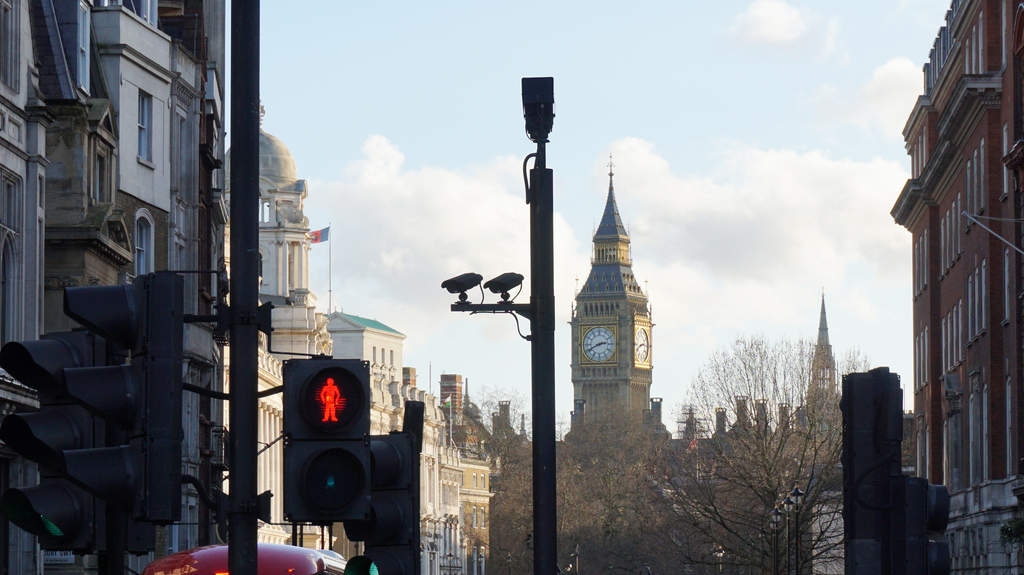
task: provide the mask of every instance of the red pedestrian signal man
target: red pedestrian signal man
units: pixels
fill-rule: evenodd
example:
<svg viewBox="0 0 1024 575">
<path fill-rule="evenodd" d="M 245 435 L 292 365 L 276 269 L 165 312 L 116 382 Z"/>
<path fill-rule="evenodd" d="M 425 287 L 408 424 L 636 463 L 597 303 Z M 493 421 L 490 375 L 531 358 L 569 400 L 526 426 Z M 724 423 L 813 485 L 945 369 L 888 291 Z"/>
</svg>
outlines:
<svg viewBox="0 0 1024 575">
<path fill-rule="evenodd" d="M 326 422 L 329 421 L 337 422 L 336 410 L 338 405 L 343 405 L 343 401 L 341 397 L 339 388 L 335 384 L 333 378 L 328 378 L 320 393 L 320 400 L 324 405 L 324 416 L 322 421 Z"/>
</svg>

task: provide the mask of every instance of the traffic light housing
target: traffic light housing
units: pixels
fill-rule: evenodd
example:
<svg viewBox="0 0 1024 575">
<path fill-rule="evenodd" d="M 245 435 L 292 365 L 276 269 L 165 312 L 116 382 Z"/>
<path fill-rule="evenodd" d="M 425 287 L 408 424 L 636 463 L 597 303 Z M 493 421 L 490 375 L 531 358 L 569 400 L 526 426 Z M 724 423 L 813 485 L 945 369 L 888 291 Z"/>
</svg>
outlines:
<svg viewBox="0 0 1024 575">
<path fill-rule="evenodd" d="M 883 367 L 864 373 L 854 373 L 844 376 L 841 406 L 843 417 L 843 450 L 842 454 L 844 505 L 843 509 L 846 573 L 856 575 L 880 573 L 936 575 L 948 575 L 950 571 L 949 547 L 942 535 L 948 521 L 950 504 L 947 488 L 942 485 L 930 485 L 925 478 L 904 476 L 902 472 L 902 450 L 903 396 L 898 376 Z"/>
<path fill-rule="evenodd" d="M 891 477 L 902 476 L 900 444 L 902 440 L 902 392 L 897 375 L 882 367 L 866 373 L 852 373 L 843 377 L 841 406 L 843 425 L 842 465 L 844 502 L 843 513 L 845 536 L 845 572 L 854 575 L 884 572 L 882 566 L 891 562 L 889 551 L 891 547 L 889 512 L 893 503 L 890 491 Z"/>
<path fill-rule="evenodd" d="M 369 365 L 367 361 L 344 359 L 297 359 L 284 362 L 282 374 L 284 389 L 284 514 L 287 521 L 326 524 L 348 520 L 365 520 L 370 518 L 370 446 L 368 438 L 370 423 Z"/>
<path fill-rule="evenodd" d="M 926 575 L 949 575 L 951 566 L 948 544 L 942 536 L 949 519 L 950 502 L 947 488 L 943 485 L 930 485 L 926 478 L 912 477 L 902 477 L 895 487 L 899 495 L 899 501 L 895 507 L 898 512 L 894 514 L 894 541 L 904 542 L 903 546 L 894 553 L 906 568 L 901 572 Z"/>
<path fill-rule="evenodd" d="M 99 518 L 95 496 L 65 479 L 67 468 L 65 454 L 75 450 L 92 450 L 102 438 L 103 428 L 88 411 L 59 391 L 65 387 L 60 366 L 68 364 L 90 366 L 103 362 L 103 343 L 87 332 L 48 334 L 42 340 L 9 343 L 0 350 L 0 365 L 21 382 L 36 382 L 40 390 L 40 412 L 8 414 L 0 423 L 0 439 L 11 449 L 41 467 L 39 485 L 9 488 L 0 497 L 0 512 L 16 525 L 38 537 L 41 548 L 47 550 L 68 549 L 89 552 L 99 543 L 96 537 Z"/>
<path fill-rule="evenodd" d="M 165 524 L 180 520 L 181 466 L 181 388 L 183 317 L 183 279 L 172 271 L 139 276 L 132 285 L 68 288 L 65 292 L 64 313 L 85 327 L 82 331 L 47 335 L 38 341 L 9 342 L 0 349 L 0 365 L 16 379 L 41 393 L 41 413 L 8 415 L 0 426 L 0 438 L 19 454 L 40 464 L 47 476 L 60 477 L 139 520 Z M 26 516 L 44 504 L 28 487 L 0 497 L 0 510 L 11 519 Z M 76 517 L 75 504 L 62 495 L 53 501 L 66 501 L 52 511 L 61 518 Z M 29 532 L 39 531 L 37 522 L 25 520 Z"/>
<path fill-rule="evenodd" d="M 403 431 L 381 436 L 371 436 L 371 512 L 369 521 L 345 521 L 346 535 L 351 541 L 365 541 L 364 554 L 351 559 L 346 569 L 346 575 L 418 575 L 420 571 L 420 543 L 419 530 L 420 508 L 420 457 L 422 445 L 424 406 L 422 402 L 409 401 L 405 403 Z"/>
</svg>

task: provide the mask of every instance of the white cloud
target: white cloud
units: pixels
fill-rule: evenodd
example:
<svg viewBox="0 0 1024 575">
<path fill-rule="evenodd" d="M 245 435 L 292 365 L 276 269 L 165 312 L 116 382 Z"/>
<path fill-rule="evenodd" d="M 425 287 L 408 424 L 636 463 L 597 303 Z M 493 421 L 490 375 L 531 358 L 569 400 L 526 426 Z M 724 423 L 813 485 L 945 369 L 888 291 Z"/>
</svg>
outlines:
<svg viewBox="0 0 1024 575">
<path fill-rule="evenodd" d="M 834 86 L 820 86 L 816 89 L 814 97 L 819 122 L 825 125 L 852 123 L 866 130 L 879 131 L 889 139 L 902 139 L 902 131 L 917 98 L 923 91 L 921 70 L 908 58 L 898 57 L 889 60 L 874 70 L 871 77 L 850 94 Z"/>
<path fill-rule="evenodd" d="M 823 285 L 833 300 L 852 300 L 841 311 L 864 323 L 886 321 L 863 293 L 882 298 L 903 293 L 909 254 L 909 236 L 889 216 L 893 200 L 908 176 L 899 163 L 878 159 L 867 162 L 831 159 L 819 151 L 764 150 L 738 145 L 723 152 L 711 173 L 704 177 L 677 175 L 649 142 L 627 137 L 610 145 L 618 166 L 630 166 L 615 175 L 620 211 L 630 224 L 635 274 L 649 283 L 661 345 L 671 341 L 674 349 L 687 349 L 688 361 L 702 362 L 708 351 L 740 334 L 774 329 L 791 337 L 812 333 L 817 323 L 817 306 Z"/>
<path fill-rule="evenodd" d="M 807 23 L 805 18 L 798 9 L 780 0 L 755 0 L 745 11 L 736 18 L 734 32 L 738 39 L 747 44 L 777 46 L 788 46 L 797 43 L 807 30 Z"/>
<path fill-rule="evenodd" d="M 682 261 L 711 273 L 715 277 L 762 282 L 791 281 L 795 274 L 837 274 L 848 259 L 868 260 L 887 273 L 902 259 L 903 235 L 888 216 L 894 197 L 907 177 L 898 162 L 833 160 L 816 151 L 801 153 L 788 150 L 763 150 L 740 146 L 724 151 L 714 172 L 703 178 L 673 175 L 667 162 L 645 141 L 629 137 L 611 144 L 616 162 L 631 168 L 616 176 L 632 194 L 619 200 L 633 204 L 627 212 L 636 243 L 662 264 Z"/>
<path fill-rule="evenodd" d="M 507 271 L 529 272 L 529 212 L 524 200 L 520 161 L 511 157 L 498 158 L 487 164 L 460 171 L 429 168 L 407 170 L 401 151 L 383 136 L 370 136 L 362 148 L 363 157 L 348 165 L 344 182 L 312 181 L 304 210 L 314 229 L 332 223 L 334 270 L 333 293 L 349 313 L 373 317 L 419 339 L 406 345 L 420 345 L 450 322 L 467 319 L 448 311 L 455 298 L 439 288 L 442 280 L 472 270 L 488 278 Z M 314 246 L 311 286 L 320 297 L 327 297 L 327 246 Z M 556 216 L 555 238 L 571 252 L 576 245 L 566 223 Z M 571 289 L 572 278 L 559 278 L 563 289 Z M 518 301 L 529 301 L 528 281 Z M 514 337 L 515 331 L 504 330 L 504 337 Z M 479 291 L 470 295 L 479 301 Z"/>
<path fill-rule="evenodd" d="M 834 53 L 838 46 L 839 28 L 839 22 L 838 18 L 834 18 L 829 21 L 825 31 L 825 37 L 822 43 L 821 58 L 825 58 Z"/>
<path fill-rule="evenodd" d="M 907 57 L 893 58 L 874 70 L 871 79 L 860 88 L 861 99 L 868 119 L 887 131 L 895 130 L 900 133 L 917 98 L 923 89 L 922 71 Z"/>
<path fill-rule="evenodd" d="M 633 137 L 614 141 L 595 162 L 594 179 L 604 182 L 608 150 L 620 168 L 615 177 L 617 204 L 630 229 L 635 273 L 650 294 L 656 326 L 654 352 L 658 367 L 653 394 L 674 403 L 710 350 L 748 332 L 793 337 L 815 334 L 821 288 L 826 285 L 831 321 L 870 324 L 883 336 L 868 338 L 842 324 L 833 334 L 860 343 L 868 355 L 893 365 L 884 354 L 903 349 L 903 330 L 877 327 L 903 312 L 903 304 L 910 253 L 908 235 L 888 217 L 893 200 L 907 177 L 897 162 L 836 160 L 816 151 L 765 150 L 739 145 L 720 151 L 705 175 L 679 175 L 651 143 Z M 524 201 L 520 159 L 505 157 L 459 171 L 434 168 L 408 169 L 398 148 L 381 136 L 372 136 L 363 147 L 363 158 L 348 164 L 344 182 L 312 181 L 305 211 L 314 229 L 333 223 L 334 293 L 347 312 L 380 320 L 409 336 L 405 343 L 406 364 L 425 372 L 449 369 L 464 374 L 486 374 L 484 384 L 527 391 L 529 379 L 529 346 L 518 338 L 512 318 L 450 313 L 449 306 L 456 299 L 439 288 L 442 280 L 472 269 L 488 278 L 510 270 L 528 276 L 520 302 L 529 299 L 529 213 Z M 576 274 L 589 270 L 590 230 L 573 232 L 560 214 L 555 213 L 555 237 L 558 390 L 560 406 L 570 406 L 568 323 Z M 310 288 L 323 298 L 327 290 L 326 245 L 313 246 Z M 520 320 L 520 330 L 528 332 L 530 323 Z"/>
</svg>

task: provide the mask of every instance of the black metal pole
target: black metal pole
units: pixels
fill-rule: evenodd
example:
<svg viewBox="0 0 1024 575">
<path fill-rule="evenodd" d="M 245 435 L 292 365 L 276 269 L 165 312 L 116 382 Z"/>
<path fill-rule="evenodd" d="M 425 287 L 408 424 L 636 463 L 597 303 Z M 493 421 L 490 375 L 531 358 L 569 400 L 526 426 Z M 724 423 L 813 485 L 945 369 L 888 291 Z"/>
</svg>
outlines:
<svg viewBox="0 0 1024 575">
<path fill-rule="evenodd" d="M 545 141 L 538 141 L 536 162 L 531 175 L 532 199 L 530 205 L 531 227 L 531 303 L 533 307 L 531 321 L 533 436 L 533 507 L 535 540 L 534 557 L 534 571 L 536 575 L 555 575 L 558 571 L 557 564 L 555 438 L 555 387 L 554 336 L 555 324 L 553 250 L 553 180 L 551 170 L 546 168 Z"/>
<path fill-rule="evenodd" d="M 800 505 L 798 504 L 794 507 L 795 513 L 794 522 L 795 526 L 794 533 L 794 545 L 795 557 L 794 572 L 798 575 L 801 573 L 800 566 L 800 537 L 801 533 L 800 528 Z"/>
<path fill-rule="evenodd" d="M 230 296 L 231 300 L 229 417 L 231 450 L 229 508 L 229 572 L 238 574 L 258 572 L 257 552 L 258 506 L 257 502 L 258 356 L 258 222 L 259 180 L 259 104 L 260 0 L 232 0 L 231 39 L 231 156 L 230 183 L 231 195 Z"/>
<path fill-rule="evenodd" d="M 773 569 L 772 571 L 773 575 L 779 575 L 779 552 L 778 548 L 779 538 L 779 530 L 776 525 L 773 529 L 773 555 L 772 559 L 773 565 Z"/>
<path fill-rule="evenodd" d="M 786 516 L 786 544 L 787 546 L 785 556 L 786 554 L 786 564 L 785 571 L 786 575 L 790 575 L 790 541 L 792 529 L 791 530 L 792 518 L 792 514 L 787 511 Z"/>
</svg>

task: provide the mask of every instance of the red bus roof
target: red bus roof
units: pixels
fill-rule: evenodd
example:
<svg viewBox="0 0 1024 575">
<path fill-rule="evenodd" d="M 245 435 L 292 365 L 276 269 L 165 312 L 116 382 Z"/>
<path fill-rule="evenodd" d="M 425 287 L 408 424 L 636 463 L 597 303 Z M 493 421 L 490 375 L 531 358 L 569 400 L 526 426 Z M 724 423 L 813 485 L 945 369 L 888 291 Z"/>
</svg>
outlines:
<svg viewBox="0 0 1024 575">
<path fill-rule="evenodd" d="M 293 546 L 264 543 L 259 543 L 258 548 L 258 559 L 259 575 L 315 575 L 323 573 L 342 573 L 344 563 L 316 550 Z M 228 575 L 228 545 L 223 544 L 192 549 L 173 554 L 153 561 L 143 570 L 143 575 Z"/>
</svg>

